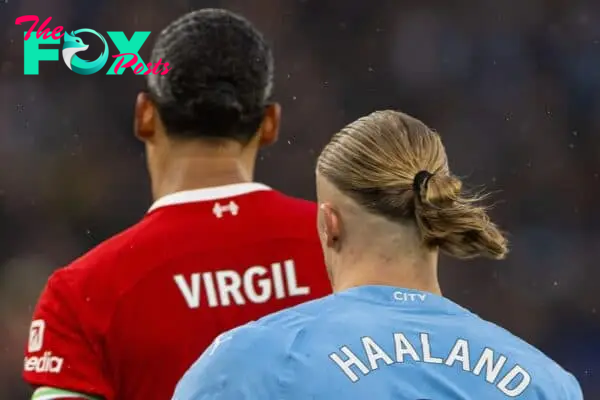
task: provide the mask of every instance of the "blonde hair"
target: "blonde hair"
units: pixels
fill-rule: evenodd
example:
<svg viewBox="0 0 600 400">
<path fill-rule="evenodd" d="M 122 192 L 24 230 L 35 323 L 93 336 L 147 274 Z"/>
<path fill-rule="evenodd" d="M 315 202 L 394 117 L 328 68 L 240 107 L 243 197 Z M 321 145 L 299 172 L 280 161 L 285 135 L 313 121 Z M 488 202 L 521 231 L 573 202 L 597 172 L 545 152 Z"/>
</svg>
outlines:
<svg viewBox="0 0 600 400">
<path fill-rule="evenodd" d="M 481 256 L 497 259 L 503 259 L 508 251 L 506 238 L 488 216 L 487 208 L 480 203 L 485 196 L 480 194 L 474 195 L 463 193 L 461 180 L 450 173 L 446 154 L 440 136 L 419 120 L 400 112 L 388 110 L 375 112 L 348 125 L 335 135 L 318 158 L 317 172 L 341 191 L 369 211 L 400 223 L 413 221 L 417 226 L 424 244 L 431 247 L 437 247 L 447 254 L 460 258 L 470 258 Z"/>
</svg>

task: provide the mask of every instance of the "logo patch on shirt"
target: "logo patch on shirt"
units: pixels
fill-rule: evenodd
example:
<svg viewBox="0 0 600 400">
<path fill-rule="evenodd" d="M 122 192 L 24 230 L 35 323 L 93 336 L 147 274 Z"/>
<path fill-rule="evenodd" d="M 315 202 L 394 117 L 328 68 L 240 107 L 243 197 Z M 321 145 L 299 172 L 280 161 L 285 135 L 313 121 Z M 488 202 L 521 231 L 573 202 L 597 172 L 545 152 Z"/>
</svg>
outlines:
<svg viewBox="0 0 600 400">
<path fill-rule="evenodd" d="M 414 293 L 398 291 L 394 291 L 393 296 L 394 300 L 404 302 L 415 302 L 419 301 L 424 302 L 427 296 L 428 295 L 421 293 Z"/>
<path fill-rule="evenodd" d="M 24 371 L 28 372 L 43 373 L 48 373 L 57 374 L 61 372 L 64 361 L 64 359 L 60 357 L 54 356 L 52 352 L 47 351 L 41 356 L 25 357 L 24 362 Z"/>
<path fill-rule="evenodd" d="M 43 342 L 45 327 L 45 321 L 40 319 L 32 321 L 30 329 L 28 345 L 28 352 L 36 352 L 41 350 L 43 346 Z"/>
</svg>

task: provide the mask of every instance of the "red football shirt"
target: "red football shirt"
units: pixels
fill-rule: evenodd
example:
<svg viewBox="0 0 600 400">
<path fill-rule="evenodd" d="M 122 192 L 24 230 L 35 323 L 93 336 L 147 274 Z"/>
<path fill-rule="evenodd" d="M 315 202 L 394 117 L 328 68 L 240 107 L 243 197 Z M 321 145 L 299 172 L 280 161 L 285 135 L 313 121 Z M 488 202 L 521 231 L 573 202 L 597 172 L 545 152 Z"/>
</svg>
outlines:
<svg viewBox="0 0 600 400">
<path fill-rule="evenodd" d="M 170 398 L 178 380 L 218 334 L 272 312 L 329 294 L 331 290 L 325 268 L 316 230 L 316 204 L 289 197 L 258 183 L 246 183 L 176 193 L 158 200 L 139 223 L 105 242 L 50 277 L 35 310 L 24 365 L 24 378 L 33 385 L 65 389 L 97 396 L 109 400 L 164 400 Z"/>
</svg>

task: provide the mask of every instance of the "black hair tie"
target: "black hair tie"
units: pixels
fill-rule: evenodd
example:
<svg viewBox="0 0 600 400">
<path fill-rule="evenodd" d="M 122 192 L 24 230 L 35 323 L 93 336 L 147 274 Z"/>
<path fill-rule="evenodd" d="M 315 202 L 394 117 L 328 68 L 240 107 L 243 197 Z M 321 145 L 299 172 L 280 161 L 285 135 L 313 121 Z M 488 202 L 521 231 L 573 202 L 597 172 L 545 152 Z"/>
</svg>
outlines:
<svg viewBox="0 0 600 400">
<path fill-rule="evenodd" d="M 413 183 L 413 191 L 416 193 L 420 193 L 421 189 L 422 188 L 426 189 L 429 179 L 434 175 L 426 170 L 422 170 L 417 173 L 414 178 Z"/>
</svg>

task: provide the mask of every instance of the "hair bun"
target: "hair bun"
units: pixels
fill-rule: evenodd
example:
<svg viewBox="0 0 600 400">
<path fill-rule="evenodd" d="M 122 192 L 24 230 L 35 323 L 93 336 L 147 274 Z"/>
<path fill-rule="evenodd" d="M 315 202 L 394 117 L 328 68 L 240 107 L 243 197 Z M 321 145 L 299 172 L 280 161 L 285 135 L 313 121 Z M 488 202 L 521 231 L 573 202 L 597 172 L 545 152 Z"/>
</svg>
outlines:
<svg viewBox="0 0 600 400">
<path fill-rule="evenodd" d="M 504 257 L 508 251 L 506 238 L 488 216 L 486 206 L 480 203 L 482 195 L 464 193 L 461 180 L 450 173 L 444 147 L 440 136 L 420 121 L 403 113 L 387 110 L 375 112 L 348 125 L 335 135 L 320 155 L 317 165 L 317 172 L 367 210 L 401 224 L 416 223 L 423 243 L 431 247 L 436 247 L 453 256 L 463 258 L 485 256 L 497 259 Z"/>
</svg>

